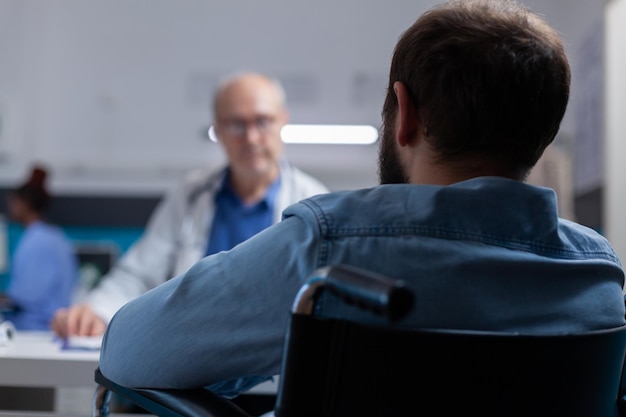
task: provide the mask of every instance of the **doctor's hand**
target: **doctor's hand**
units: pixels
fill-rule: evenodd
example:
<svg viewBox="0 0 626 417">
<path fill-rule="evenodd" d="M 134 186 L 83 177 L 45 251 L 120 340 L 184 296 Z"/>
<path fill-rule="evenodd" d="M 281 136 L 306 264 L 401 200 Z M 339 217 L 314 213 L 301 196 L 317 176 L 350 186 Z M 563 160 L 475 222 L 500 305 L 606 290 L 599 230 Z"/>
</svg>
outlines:
<svg viewBox="0 0 626 417">
<path fill-rule="evenodd" d="M 65 309 L 59 309 L 55 314 L 50 324 L 51 328 L 59 337 L 66 338 L 73 336 L 98 336 L 103 334 L 106 329 L 106 323 L 87 305 L 82 304 L 69 307 Z"/>
</svg>

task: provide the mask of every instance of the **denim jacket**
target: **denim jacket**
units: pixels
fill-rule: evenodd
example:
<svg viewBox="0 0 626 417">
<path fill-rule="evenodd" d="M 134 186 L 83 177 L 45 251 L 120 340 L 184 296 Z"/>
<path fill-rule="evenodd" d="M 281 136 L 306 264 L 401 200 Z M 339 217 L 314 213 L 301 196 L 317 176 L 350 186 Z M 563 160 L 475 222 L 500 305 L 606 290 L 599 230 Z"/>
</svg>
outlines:
<svg viewBox="0 0 626 417">
<path fill-rule="evenodd" d="M 100 365 L 103 373 L 120 384 L 138 387 L 186 388 L 212 385 L 220 393 L 232 395 L 279 372 L 290 307 L 299 288 L 316 268 L 339 263 L 358 266 L 405 280 L 418 296 L 414 311 L 399 325 L 410 326 L 515 331 L 526 333 L 561 333 L 613 327 L 624 324 L 623 273 L 619 260 L 607 240 L 593 230 L 558 217 L 555 191 L 498 177 L 481 177 L 447 186 L 413 185 L 387 185 L 361 190 L 331 193 L 310 198 L 287 208 L 282 221 L 232 249 L 200 260 L 190 270 L 125 305 L 113 318 L 104 339 Z M 322 314 L 348 314 L 328 300 L 322 307 Z"/>
</svg>

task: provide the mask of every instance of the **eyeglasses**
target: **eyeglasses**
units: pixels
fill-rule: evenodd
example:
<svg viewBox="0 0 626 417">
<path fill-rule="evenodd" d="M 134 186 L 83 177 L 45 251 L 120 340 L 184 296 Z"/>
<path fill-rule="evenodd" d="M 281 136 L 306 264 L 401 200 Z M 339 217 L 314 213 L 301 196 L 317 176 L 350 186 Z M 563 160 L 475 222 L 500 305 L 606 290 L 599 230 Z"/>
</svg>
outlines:
<svg viewBox="0 0 626 417">
<path fill-rule="evenodd" d="M 259 116 L 252 120 L 238 119 L 237 118 L 229 119 L 219 122 L 219 126 L 224 133 L 230 137 L 241 137 L 245 136 L 252 125 L 260 135 L 264 135 L 270 133 L 275 127 L 276 121 L 274 117 L 266 116 Z"/>
</svg>

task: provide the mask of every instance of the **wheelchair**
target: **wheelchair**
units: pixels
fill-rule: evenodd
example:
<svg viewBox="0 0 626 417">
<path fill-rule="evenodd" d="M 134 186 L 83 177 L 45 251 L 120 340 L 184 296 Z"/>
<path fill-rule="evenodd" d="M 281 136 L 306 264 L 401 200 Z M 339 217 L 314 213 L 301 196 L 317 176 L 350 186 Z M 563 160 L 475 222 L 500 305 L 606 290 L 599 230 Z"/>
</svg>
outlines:
<svg viewBox="0 0 626 417">
<path fill-rule="evenodd" d="M 440 329 L 414 329 L 395 325 L 419 301 L 403 282 L 354 267 L 338 265 L 317 270 L 299 292 L 294 302 L 287 334 L 278 390 L 274 410 L 277 417 L 340 417 L 459 416 L 463 415 L 529 417 L 605 417 L 626 416 L 622 372 L 626 350 L 626 326 L 582 333 L 553 335 L 527 335 L 515 333 Z M 171 417 L 252 417 L 232 401 L 200 388 L 192 390 L 136 389 L 119 386 L 96 370 L 95 380 L 99 384 L 94 397 L 93 417 L 106 417 L 109 413 L 108 404 L 112 391 L 156 416 Z M 327 292 L 355 307 L 384 318 L 386 325 L 375 325 L 343 318 L 324 317 L 316 314 L 316 306 L 321 295 Z"/>
</svg>

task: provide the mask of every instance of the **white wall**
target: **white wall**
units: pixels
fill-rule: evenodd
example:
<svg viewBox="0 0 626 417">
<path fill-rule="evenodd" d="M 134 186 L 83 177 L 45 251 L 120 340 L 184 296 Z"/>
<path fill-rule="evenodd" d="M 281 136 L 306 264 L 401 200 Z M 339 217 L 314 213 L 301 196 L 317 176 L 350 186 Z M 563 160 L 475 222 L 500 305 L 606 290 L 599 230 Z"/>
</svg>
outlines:
<svg viewBox="0 0 626 417">
<path fill-rule="evenodd" d="M 417 0 L 322 0 L 311 2 L 234 0 L 221 2 L 204 0 L 0 0 L 0 115 L 4 124 L 0 136 L 0 183 L 10 184 L 22 176 L 31 160 L 49 161 L 54 169 L 53 186 L 57 191 L 101 192 L 157 192 L 183 172 L 200 164 L 220 165 L 224 159 L 219 146 L 200 139 L 199 131 L 210 123 L 208 96 L 218 78 L 232 70 L 253 69 L 275 74 L 286 81 L 293 123 L 365 123 L 378 126 L 389 62 L 397 38 L 417 16 L 437 1 Z M 376 147 L 291 146 L 286 151 L 292 161 L 327 182 L 332 189 L 368 186 L 376 183 Z M 574 67 L 576 62 L 576 45 L 602 10 L 603 0 L 526 0 L 526 4 L 543 15 L 562 32 Z M 563 137 L 572 138 L 576 129 L 570 110 L 562 126 Z M 576 100 L 575 87 L 572 96 L 572 107 Z"/>
<path fill-rule="evenodd" d="M 614 246 L 622 262 L 626 263 L 626 113 L 626 49 L 623 44 L 626 37 L 626 0 L 613 0 L 607 5 L 606 12 L 606 78 L 607 82 L 606 97 L 606 130 L 605 205 L 606 233 L 608 238 Z"/>
</svg>

